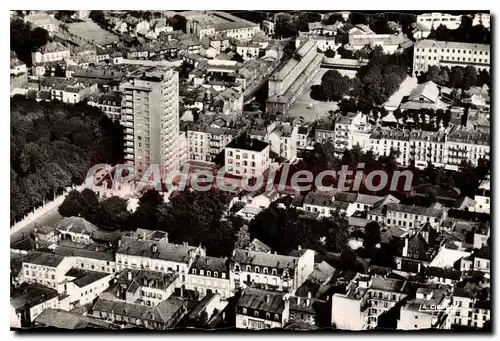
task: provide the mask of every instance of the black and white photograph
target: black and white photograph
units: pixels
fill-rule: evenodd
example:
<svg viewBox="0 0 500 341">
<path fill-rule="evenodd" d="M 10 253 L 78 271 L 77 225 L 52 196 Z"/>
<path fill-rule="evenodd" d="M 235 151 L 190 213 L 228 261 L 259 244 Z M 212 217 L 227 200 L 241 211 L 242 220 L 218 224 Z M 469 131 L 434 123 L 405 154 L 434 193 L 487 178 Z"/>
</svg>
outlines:
<svg viewBox="0 0 500 341">
<path fill-rule="evenodd" d="M 484 334 L 492 334 L 492 125 L 492 19 L 489 10 L 437 10 L 401 11 L 349 10 L 255 10 L 255 4 L 247 3 L 249 10 L 183 10 L 151 9 L 135 10 L 10 10 L 10 100 L 10 189 L 10 330 L 16 333 L 54 331 L 166 332 L 262 332 L 301 333 L 368 332 Z"/>
</svg>

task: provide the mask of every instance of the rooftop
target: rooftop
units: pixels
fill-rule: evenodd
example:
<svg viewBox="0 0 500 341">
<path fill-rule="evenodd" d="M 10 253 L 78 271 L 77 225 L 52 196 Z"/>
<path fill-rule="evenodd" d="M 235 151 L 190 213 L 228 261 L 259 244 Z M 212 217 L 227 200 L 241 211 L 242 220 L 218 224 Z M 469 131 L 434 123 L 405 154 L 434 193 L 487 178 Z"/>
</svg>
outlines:
<svg viewBox="0 0 500 341">
<path fill-rule="evenodd" d="M 65 257 L 58 255 L 50 253 L 40 252 L 32 252 L 26 256 L 23 261 L 25 263 L 35 264 L 40 265 L 51 267 L 57 267 L 65 258 Z"/>
<path fill-rule="evenodd" d="M 242 307 L 271 313 L 282 314 L 285 307 L 283 294 L 247 287 L 243 292 L 237 304 L 238 307 Z"/>
<path fill-rule="evenodd" d="M 299 258 L 290 256 L 253 251 L 249 251 L 240 249 L 236 249 L 231 259 L 231 263 L 238 263 L 242 265 L 262 266 L 271 268 L 282 269 L 288 269 L 292 271 L 298 266 L 298 262 Z"/>
<path fill-rule="evenodd" d="M 71 277 L 75 278 L 69 281 L 73 282 L 73 283 L 80 288 L 82 288 L 103 278 L 111 275 L 108 273 L 100 272 L 88 270 L 77 268 L 71 268 L 64 276 Z"/>
<path fill-rule="evenodd" d="M 40 325 L 64 329 L 78 329 L 92 327 L 110 328 L 114 328 L 114 326 L 100 319 L 82 315 L 66 311 L 59 309 L 53 309 L 49 308 L 42 311 L 42 313 L 38 315 L 34 321 L 36 325 Z"/>
<path fill-rule="evenodd" d="M 26 283 L 22 283 L 20 287 L 15 290 L 11 291 L 10 297 L 10 303 L 13 308 L 17 311 L 22 309 L 34 307 L 40 304 L 58 296 L 58 294 L 56 290 L 35 283 L 31 284 Z"/>
<path fill-rule="evenodd" d="M 146 257 L 150 258 L 166 260 L 183 263 L 189 263 L 190 260 L 197 248 L 192 246 L 161 242 L 150 240 L 139 239 L 133 237 L 123 236 L 121 239 L 121 244 L 116 253 Z"/>
<path fill-rule="evenodd" d="M 228 148 L 246 150 L 250 151 L 261 152 L 269 146 L 269 144 L 265 142 L 256 139 L 248 138 L 238 138 L 240 139 L 235 139 L 230 142 L 230 143 L 226 145 L 226 149 Z"/>
</svg>

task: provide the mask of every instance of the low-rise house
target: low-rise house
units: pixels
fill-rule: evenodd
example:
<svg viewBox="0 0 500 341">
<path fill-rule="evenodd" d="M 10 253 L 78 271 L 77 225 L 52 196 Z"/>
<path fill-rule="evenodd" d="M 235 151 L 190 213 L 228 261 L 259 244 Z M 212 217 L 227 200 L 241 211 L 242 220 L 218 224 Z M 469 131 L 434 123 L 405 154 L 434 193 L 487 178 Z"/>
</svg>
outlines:
<svg viewBox="0 0 500 341">
<path fill-rule="evenodd" d="M 236 44 L 236 51 L 246 62 L 246 60 L 255 59 L 259 57 L 260 49 L 260 45 L 252 42 L 244 43 L 241 42 Z"/>
<path fill-rule="evenodd" d="M 50 62 L 62 60 L 66 58 L 70 58 L 71 52 L 70 54 L 70 49 L 61 43 L 57 42 L 48 42 L 47 44 L 39 48 L 36 52 L 32 52 L 32 63 L 33 65 Z"/>
<path fill-rule="evenodd" d="M 173 328 L 182 318 L 187 313 L 186 301 L 181 298 L 172 296 L 153 307 L 140 304 L 126 302 L 109 295 L 101 295 L 95 303 L 92 309 L 92 313 L 93 317 L 99 318 L 109 322 L 121 325 L 138 327 L 142 327 L 150 329 L 166 329 Z"/>
<path fill-rule="evenodd" d="M 58 309 L 48 308 L 38 315 L 34 321 L 34 326 L 43 327 L 52 327 L 60 329 L 74 329 L 95 328 L 118 329 L 118 326 L 108 323 L 96 318 Z"/>
<path fill-rule="evenodd" d="M 39 284 L 33 284 L 23 283 L 19 288 L 11 290 L 10 295 L 10 327 L 14 328 L 29 327 L 33 326 L 33 322 L 45 309 L 52 308 L 59 308 L 59 298 L 57 290 L 46 287 Z"/>
<path fill-rule="evenodd" d="M 252 329 L 254 330 L 276 328 L 281 328 L 289 321 L 290 309 L 289 295 L 281 293 L 272 292 L 253 288 L 246 288 L 242 293 L 236 305 L 236 328 L 243 329 Z"/>
<path fill-rule="evenodd" d="M 57 85 L 51 90 L 51 94 L 52 100 L 58 100 L 64 103 L 68 103 L 73 104 L 78 103 L 82 101 L 86 98 L 92 93 L 97 91 L 98 85 L 97 83 L 90 84 L 88 83 L 77 82 L 72 84 L 64 84 Z"/>
<path fill-rule="evenodd" d="M 109 283 L 112 278 L 112 274 L 108 273 L 88 270 L 84 270 L 79 268 L 71 268 L 65 275 L 66 279 L 63 283 L 59 284 L 59 291 L 62 295 L 66 295 L 70 296 L 70 310 L 90 303 L 109 287 Z"/>
<path fill-rule="evenodd" d="M 102 110 L 112 121 L 119 122 L 121 119 L 121 103 L 122 99 L 120 93 L 116 92 L 111 92 L 109 93 L 104 93 L 90 94 L 87 99 L 87 103 L 91 106 L 95 106 Z"/>
</svg>

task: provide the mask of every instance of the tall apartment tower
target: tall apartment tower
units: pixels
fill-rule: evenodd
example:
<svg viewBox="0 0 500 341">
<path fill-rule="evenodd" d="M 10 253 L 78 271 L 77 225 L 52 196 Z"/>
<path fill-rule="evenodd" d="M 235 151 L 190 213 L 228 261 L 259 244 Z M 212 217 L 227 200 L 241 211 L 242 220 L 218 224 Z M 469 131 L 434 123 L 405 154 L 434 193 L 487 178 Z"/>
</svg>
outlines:
<svg viewBox="0 0 500 341">
<path fill-rule="evenodd" d="M 163 176 L 166 173 L 179 168 L 179 100 L 179 86 L 178 73 L 170 68 L 153 68 L 147 71 L 143 71 L 131 75 L 128 80 L 119 85 L 123 94 L 122 99 L 122 124 L 124 128 L 124 143 L 125 159 L 128 164 L 136 165 L 136 175 L 140 177 L 147 169 L 149 165 L 154 164 L 159 165 Z"/>
</svg>

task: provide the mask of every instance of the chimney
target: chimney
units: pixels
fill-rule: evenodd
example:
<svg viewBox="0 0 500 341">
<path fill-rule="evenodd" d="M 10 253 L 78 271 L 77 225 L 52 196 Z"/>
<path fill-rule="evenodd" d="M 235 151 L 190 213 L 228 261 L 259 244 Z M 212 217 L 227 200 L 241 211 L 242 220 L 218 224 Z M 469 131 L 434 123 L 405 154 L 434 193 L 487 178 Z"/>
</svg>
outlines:
<svg viewBox="0 0 500 341">
<path fill-rule="evenodd" d="M 311 292 L 308 292 L 308 299 L 311 299 L 312 297 L 312 296 Z"/>
<path fill-rule="evenodd" d="M 127 276 L 128 280 L 131 281 L 132 279 L 132 272 L 130 271 L 128 271 Z"/>
<path fill-rule="evenodd" d="M 146 240 L 146 232 L 144 232 L 143 235 L 143 239 Z"/>
<path fill-rule="evenodd" d="M 206 258 L 206 265 L 209 265 L 209 260 L 210 259 Z"/>
<path fill-rule="evenodd" d="M 270 296 L 268 293 L 266 296 L 266 302 L 268 305 L 270 300 Z"/>
<path fill-rule="evenodd" d="M 155 244 L 153 244 L 152 247 L 152 252 L 156 253 L 157 251 L 158 253 L 158 246 Z"/>
<path fill-rule="evenodd" d="M 311 299 L 309 297 L 306 301 L 307 308 L 308 307 L 309 307 L 311 303 Z"/>
<path fill-rule="evenodd" d="M 121 239 L 119 239 L 118 242 L 118 247 L 122 246 L 121 245 Z"/>
<path fill-rule="evenodd" d="M 301 245 L 298 245 L 298 249 L 299 251 L 303 249 L 302 248 Z"/>
<path fill-rule="evenodd" d="M 301 298 L 299 295 L 297 298 L 297 305 L 300 305 L 301 299 Z"/>
</svg>

